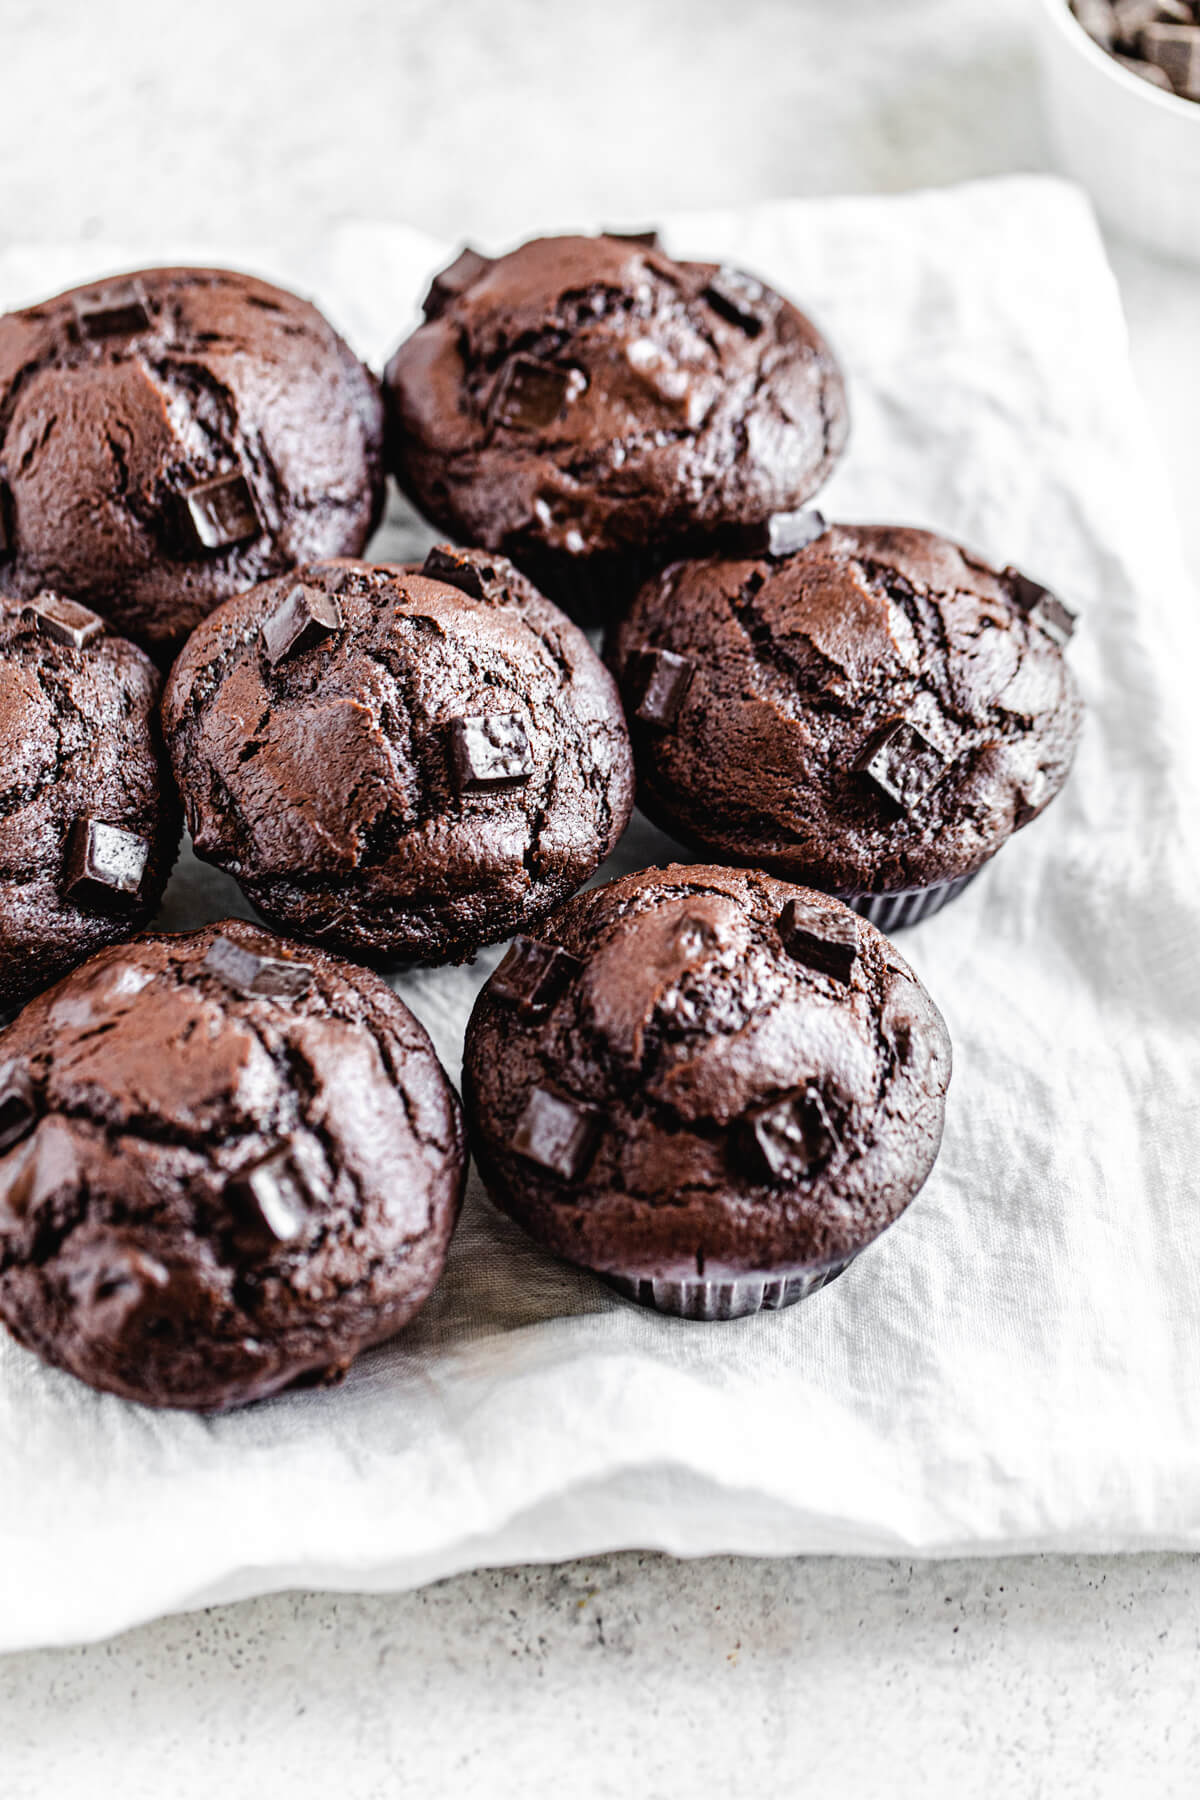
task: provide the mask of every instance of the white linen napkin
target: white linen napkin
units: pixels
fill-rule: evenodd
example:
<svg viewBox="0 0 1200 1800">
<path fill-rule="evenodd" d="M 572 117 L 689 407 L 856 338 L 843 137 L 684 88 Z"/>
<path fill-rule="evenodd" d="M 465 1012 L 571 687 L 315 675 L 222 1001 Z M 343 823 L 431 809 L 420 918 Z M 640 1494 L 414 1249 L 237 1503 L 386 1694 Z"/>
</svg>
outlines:
<svg viewBox="0 0 1200 1800">
<path fill-rule="evenodd" d="M 831 517 L 927 524 L 1039 575 L 1083 615 L 1072 653 L 1091 711 L 1074 779 L 1045 817 L 1015 839 L 963 898 L 901 940 L 946 1015 L 957 1052 L 944 1149 L 928 1186 L 902 1222 L 835 1284 L 790 1312 L 707 1326 L 651 1315 L 542 1254 L 472 1189 L 443 1283 L 412 1329 L 360 1362 L 341 1391 L 298 1393 L 218 1420 L 151 1412 L 99 1394 L 0 1343 L 0 1649 L 96 1638 L 161 1612 L 281 1587 L 402 1588 L 478 1564 L 559 1558 L 630 1544 L 688 1554 L 717 1551 L 930 1554 L 1200 1546 L 1200 899 L 1195 605 L 1130 371 L 1116 291 L 1086 204 L 1070 187 L 1040 177 L 909 196 L 789 203 L 667 221 L 670 249 L 755 269 L 814 313 L 846 361 L 854 416 L 851 452 L 820 503 Z M 351 224 L 299 262 L 262 253 L 254 268 L 311 293 L 376 367 L 410 326 L 428 275 L 450 249 L 400 227 Z M 0 256 L 0 307 L 139 262 L 232 260 L 216 245 L 13 249 Z M 465 1016 L 498 951 L 468 969 L 420 972 L 397 979 L 456 1079 Z M 232 883 L 188 859 L 172 883 L 163 918 L 175 927 L 244 907 Z M 670 842 L 638 820 L 609 872 L 668 858 Z M 433 538 L 397 503 L 375 551 L 408 555 Z"/>
</svg>

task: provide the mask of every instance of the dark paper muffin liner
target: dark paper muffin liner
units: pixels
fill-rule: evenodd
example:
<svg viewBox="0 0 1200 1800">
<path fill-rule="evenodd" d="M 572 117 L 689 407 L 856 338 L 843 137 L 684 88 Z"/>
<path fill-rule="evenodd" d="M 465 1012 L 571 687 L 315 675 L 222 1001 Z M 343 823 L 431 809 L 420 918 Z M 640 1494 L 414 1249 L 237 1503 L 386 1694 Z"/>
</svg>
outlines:
<svg viewBox="0 0 1200 1800">
<path fill-rule="evenodd" d="M 682 1281 L 603 1275 L 599 1277 L 622 1296 L 648 1309 L 684 1318 L 703 1321 L 730 1320 L 772 1310 L 780 1310 L 800 1302 L 835 1280 L 855 1259 L 857 1252 L 839 1262 L 770 1279 L 750 1277 L 725 1281 L 686 1280 Z"/>
<path fill-rule="evenodd" d="M 899 890 L 888 893 L 853 893 L 840 895 L 844 903 L 866 918 L 885 934 L 912 925 L 934 914 L 964 891 L 981 871 L 977 870 L 968 874 L 923 888 Z"/>
</svg>

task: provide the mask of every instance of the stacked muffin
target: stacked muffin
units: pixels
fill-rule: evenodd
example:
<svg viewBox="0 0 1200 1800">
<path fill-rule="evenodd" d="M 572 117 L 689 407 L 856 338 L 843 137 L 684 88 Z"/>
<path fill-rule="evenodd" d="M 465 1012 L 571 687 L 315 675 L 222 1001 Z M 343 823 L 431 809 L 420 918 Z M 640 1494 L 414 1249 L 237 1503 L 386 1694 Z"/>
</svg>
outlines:
<svg viewBox="0 0 1200 1800">
<path fill-rule="evenodd" d="M 0 319 L 0 724 L 11 777 L 0 810 L 0 1005 L 27 1005 L 0 1038 L 0 1315 L 23 1343 L 93 1384 L 149 1403 L 214 1409 L 336 1374 L 415 1313 L 439 1277 L 464 1185 L 460 1105 L 420 1025 L 367 964 L 448 963 L 514 940 L 477 1002 L 465 1043 L 466 1122 L 490 1196 L 549 1248 L 659 1311 L 715 1319 L 789 1304 L 827 1283 L 902 1212 L 929 1174 L 941 1137 L 951 1049 L 938 1009 L 881 931 L 935 912 L 1055 796 L 1070 768 L 1081 709 L 1063 654 L 1073 616 L 1047 589 L 923 531 L 830 524 L 807 507 L 847 444 L 846 385 L 829 345 L 791 303 L 745 272 L 671 260 L 651 235 L 537 240 L 493 261 L 467 250 L 432 282 L 422 323 L 376 382 L 311 306 L 266 284 L 215 270 L 149 270 Z M 273 932 L 230 922 L 182 936 L 145 935 L 178 847 L 181 806 L 196 853 L 232 874 Z M 384 464 L 448 541 L 412 567 L 361 560 L 382 508 Z M 705 860 L 652 869 L 580 894 L 628 825 L 636 781 L 644 810 Z M 579 626 L 606 626 L 603 660 Z"/>
</svg>

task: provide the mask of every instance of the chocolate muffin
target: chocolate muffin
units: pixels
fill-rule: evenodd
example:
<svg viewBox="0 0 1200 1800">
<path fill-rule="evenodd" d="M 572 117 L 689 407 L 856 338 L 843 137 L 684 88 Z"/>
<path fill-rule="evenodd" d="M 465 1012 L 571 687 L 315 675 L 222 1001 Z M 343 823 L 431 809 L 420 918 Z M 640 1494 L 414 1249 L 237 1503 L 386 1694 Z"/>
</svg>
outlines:
<svg viewBox="0 0 1200 1800">
<path fill-rule="evenodd" d="M 632 807 L 633 773 L 627 734 L 614 683 L 584 636 L 501 557 L 433 550 L 421 570 L 353 563 L 319 563 L 233 599 L 197 628 L 172 672 L 164 702 L 167 735 L 197 854 L 234 874 L 257 909 L 281 927 L 369 958 L 438 962 L 467 959 L 481 946 L 531 927 L 589 877 L 623 832 Z"/>
<path fill-rule="evenodd" d="M 20 1004 L 94 951 L 130 935 L 147 922 L 159 903 L 178 848 L 182 820 L 161 740 L 158 716 L 160 676 L 148 658 L 87 609 L 48 591 L 25 603 L 0 596 L 0 1014 Z"/>
<path fill-rule="evenodd" d="M 383 501 L 382 406 L 377 383 L 315 308 L 292 294 L 245 275 L 204 269 L 157 269 L 109 280 L 0 318 L 0 587 L 25 598 L 48 586 L 87 603 L 140 643 L 165 657 L 221 599 L 313 557 L 359 554 L 378 521 Z"/>
<path fill-rule="evenodd" d="M 24 1346 L 95 1387 L 150 1405 L 215 1410 L 249 1402 L 294 1383 L 336 1380 L 360 1350 L 393 1334 L 421 1307 L 439 1277 L 461 1200 L 465 1163 L 459 1104 L 422 1027 L 380 978 L 237 921 L 181 936 L 147 936 L 101 953 L 30 1005 L 0 1039 L 0 1318 Z"/>
<path fill-rule="evenodd" d="M 492 262 L 468 250 L 436 278 L 425 303 L 426 322 L 397 350 L 385 373 L 392 469 L 404 490 L 436 525 L 463 540 L 505 552 L 555 600 L 578 617 L 612 617 L 628 599 L 649 557 L 710 549 L 776 512 L 798 507 L 824 483 L 846 444 L 847 410 L 842 376 L 827 343 L 795 306 L 757 280 L 734 269 L 671 260 L 650 240 L 609 236 L 537 239 Z"/>
<path fill-rule="evenodd" d="M 840 895 L 886 930 L 916 921 L 958 893 L 1014 831 L 1035 818 L 1060 790 L 1071 767 L 1081 724 L 1081 700 L 1063 654 L 1074 617 L 1051 593 L 1012 568 L 998 570 L 930 532 L 889 527 L 827 526 L 818 513 L 769 526 L 761 555 L 678 563 L 647 584 L 608 644 L 634 738 L 641 806 L 659 825 L 705 854 L 753 865 Z"/>
<path fill-rule="evenodd" d="M 479 997 L 467 1033 L 463 1092 L 475 1155 L 492 1198 L 547 1248 L 598 1273 L 641 1303 L 694 1318 L 728 1317 L 789 1304 L 825 1284 L 902 1212 L 925 1181 L 939 1148 L 951 1058 L 946 1028 L 933 1002 L 887 940 L 838 901 L 752 871 L 677 865 L 629 875 L 573 898 L 546 922 L 536 939 L 519 938 Z"/>
</svg>

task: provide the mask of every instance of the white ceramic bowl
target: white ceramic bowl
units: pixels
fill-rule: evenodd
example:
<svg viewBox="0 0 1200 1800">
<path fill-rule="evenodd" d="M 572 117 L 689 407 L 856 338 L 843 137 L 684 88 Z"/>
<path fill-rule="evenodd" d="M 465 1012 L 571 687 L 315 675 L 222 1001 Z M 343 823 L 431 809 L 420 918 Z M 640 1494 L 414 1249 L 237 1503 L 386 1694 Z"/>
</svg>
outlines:
<svg viewBox="0 0 1200 1800">
<path fill-rule="evenodd" d="M 1087 187 L 1105 224 L 1172 257 L 1200 262 L 1200 104 L 1166 93 L 1127 70 L 1088 37 L 1065 0 L 1037 0 L 1039 49 L 1049 127 L 1063 170 Z"/>
</svg>

